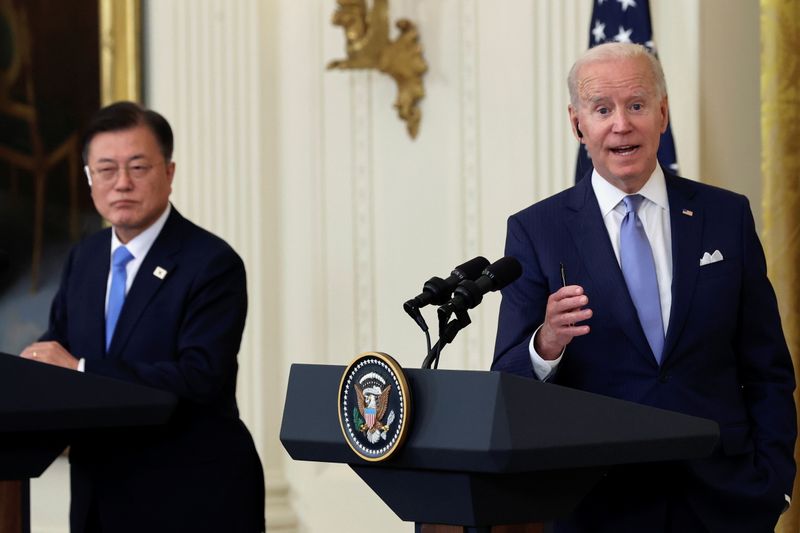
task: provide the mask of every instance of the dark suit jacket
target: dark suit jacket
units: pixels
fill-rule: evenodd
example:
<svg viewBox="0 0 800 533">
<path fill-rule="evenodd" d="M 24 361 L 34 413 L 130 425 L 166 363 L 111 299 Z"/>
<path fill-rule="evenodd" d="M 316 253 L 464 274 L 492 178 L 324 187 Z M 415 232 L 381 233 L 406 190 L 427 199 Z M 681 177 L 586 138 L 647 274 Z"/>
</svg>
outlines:
<svg viewBox="0 0 800 533">
<path fill-rule="evenodd" d="M 264 488 L 262 468 L 250 434 L 240 420 L 235 395 L 238 350 L 245 321 L 247 303 L 245 271 L 241 259 L 227 243 L 185 219 L 173 208 L 162 230 L 146 256 L 127 295 L 109 350 L 105 352 L 105 297 L 110 258 L 110 228 L 92 235 L 74 247 L 68 258 L 59 290 L 52 305 L 49 329 L 42 339 L 59 341 L 72 354 L 86 359 L 85 371 L 170 391 L 180 397 L 177 411 L 166 428 L 98 434 L 73 443 L 70 454 L 72 469 L 71 521 L 73 532 L 93 530 L 92 523 L 99 522 L 105 532 L 245 531 L 253 533 L 264 529 Z M 158 266 L 168 272 L 162 280 L 152 273 Z"/>
<path fill-rule="evenodd" d="M 523 266 L 523 276 L 503 291 L 493 369 L 533 377 L 528 347 L 533 331 L 543 323 L 547 297 L 561 287 L 559 264 L 565 265 L 567 283 L 581 285 L 589 299 L 591 333 L 571 340 L 552 382 L 562 385 L 715 420 L 720 424 L 721 442 L 710 458 L 661 467 L 632 467 L 614 472 L 582 505 L 571 521 L 577 531 L 658 531 L 670 506 L 685 505 L 712 531 L 770 532 L 792 488 L 795 471 L 793 453 L 796 435 L 793 368 L 782 331 L 774 292 L 767 278 L 765 260 L 746 197 L 667 174 L 666 180 L 670 209 L 673 265 L 672 304 L 661 368 L 657 364 L 647 342 L 608 237 L 590 179 L 509 217 L 506 254 L 516 257 Z M 701 256 L 719 249 L 725 260 L 700 267 Z"/>
</svg>

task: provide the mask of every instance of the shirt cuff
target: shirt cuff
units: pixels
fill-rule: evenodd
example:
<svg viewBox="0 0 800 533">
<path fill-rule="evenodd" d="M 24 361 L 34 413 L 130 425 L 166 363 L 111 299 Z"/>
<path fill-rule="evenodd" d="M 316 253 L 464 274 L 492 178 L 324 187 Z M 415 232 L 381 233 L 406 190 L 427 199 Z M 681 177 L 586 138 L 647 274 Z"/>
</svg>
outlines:
<svg viewBox="0 0 800 533">
<path fill-rule="evenodd" d="M 531 337 L 529 344 L 529 352 L 534 372 L 537 378 L 541 381 L 547 381 L 555 372 L 565 352 L 565 347 L 561 352 L 558 358 L 553 360 L 545 360 L 537 353 L 534 347 L 534 341 L 542 325 L 540 325 Z"/>
<path fill-rule="evenodd" d="M 81 372 L 85 372 L 85 358 L 80 358 L 78 362 L 77 371 Z"/>
</svg>

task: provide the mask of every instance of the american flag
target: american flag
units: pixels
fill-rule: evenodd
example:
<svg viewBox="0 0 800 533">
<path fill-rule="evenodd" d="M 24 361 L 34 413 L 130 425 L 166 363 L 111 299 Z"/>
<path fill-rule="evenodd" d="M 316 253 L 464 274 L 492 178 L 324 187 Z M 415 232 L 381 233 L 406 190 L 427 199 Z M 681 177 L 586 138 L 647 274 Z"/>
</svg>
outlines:
<svg viewBox="0 0 800 533">
<path fill-rule="evenodd" d="M 607 42 L 629 42 L 642 44 L 657 56 L 656 49 L 653 39 L 649 4 L 649 0 L 595 0 L 590 24 L 589 43 L 589 48 Z M 664 168 L 674 173 L 678 172 L 676 152 L 670 125 L 662 135 L 658 152 L 658 160 Z M 581 145 L 578 153 L 575 177 L 576 182 L 585 176 L 592 168 L 592 164 L 584 145 Z"/>
</svg>

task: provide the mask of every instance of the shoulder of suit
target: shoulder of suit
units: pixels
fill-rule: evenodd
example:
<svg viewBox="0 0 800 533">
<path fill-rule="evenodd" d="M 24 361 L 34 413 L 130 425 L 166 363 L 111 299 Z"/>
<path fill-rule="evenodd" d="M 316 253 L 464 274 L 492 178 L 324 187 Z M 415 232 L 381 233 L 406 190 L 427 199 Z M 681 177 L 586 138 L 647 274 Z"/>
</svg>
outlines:
<svg viewBox="0 0 800 533">
<path fill-rule="evenodd" d="M 77 243 L 73 245 L 70 251 L 70 255 L 74 257 L 78 257 L 85 254 L 90 257 L 94 257 L 105 249 L 110 253 L 111 235 L 111 228 L 104 228 L 81 238 Z"/>
<path fill-rule="evenodd" d="M 171 227 L 170 231 L 176 232 L 177 236 L 181 241 L 182 249 L 187 250 L 194 250 L 207 256 L 218 254 L 230 254 L 239 256 L 229 243 L 219 236 L 187 219 L 175 210 L 174 210 L 170 217 L 168 223 Z M 162 231 L 167 230 L 167 225 Z"/>
<path fill-rule="evenodd" d="M 739 203 L 748 201 L 747 197 L 739 193 L 710 184 L 692 180 L 678 176 L 666 174 L 666 178 L 668 187 L 672 186 L 692 194 L 700 201 L 727 202 L 734 202 Z"/>
<path fill-rule="evenodd" d="M 568 200 L 574 198 L 576 194 L 579 195 L 585 194 L 585 189 L 579 185 L 574 185 L 549 197 L 539 201 L 512 215 L 511 218 L 520 218 L 525 219 L 533 217 L 535 218 L 543 216 L 548 217 L 552 216 L 554 211 L 562 208 Z"/>
</svg>

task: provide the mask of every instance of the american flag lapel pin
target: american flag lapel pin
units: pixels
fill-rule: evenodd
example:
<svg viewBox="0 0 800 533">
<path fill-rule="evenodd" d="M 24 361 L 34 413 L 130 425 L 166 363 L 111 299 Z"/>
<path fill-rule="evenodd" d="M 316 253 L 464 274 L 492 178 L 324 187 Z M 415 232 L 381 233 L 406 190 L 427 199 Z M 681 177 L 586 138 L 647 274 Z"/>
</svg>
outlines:
<svg viewBox="0 0 800 533">
<path fill-rule="evenodd" d="M 693 211 L 684 208 L 682 211 L 682 214 L 688 216 L 693 216 Z"/>
<path fill-rule="evenodd" d="M 168 271 L 158 265 L 153 272 L 153 275 L 158 278 L 162 280 L 166 277 Z"/>
</svg>

